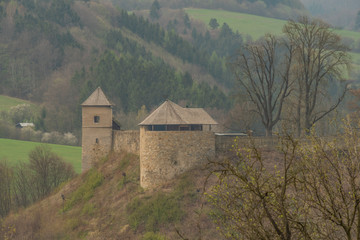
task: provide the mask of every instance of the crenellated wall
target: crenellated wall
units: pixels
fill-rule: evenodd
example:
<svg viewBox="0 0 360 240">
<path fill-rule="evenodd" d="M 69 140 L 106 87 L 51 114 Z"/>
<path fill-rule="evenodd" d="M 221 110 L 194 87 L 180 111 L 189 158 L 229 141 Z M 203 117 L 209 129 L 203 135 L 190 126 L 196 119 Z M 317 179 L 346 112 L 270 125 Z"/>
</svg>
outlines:
<svg viewBox="0 0 360 240">
<path fill-rule="evenodd" d="M 200 163 L 206 162 L 208 158 L 211 158 L 215 156 L 215 136 L 213 132 L 207 131 L 147 131 L 141 126 L 140 133 L 140 183 L 143 188 L 153 188 L 162 184 Z"/>
</svg>

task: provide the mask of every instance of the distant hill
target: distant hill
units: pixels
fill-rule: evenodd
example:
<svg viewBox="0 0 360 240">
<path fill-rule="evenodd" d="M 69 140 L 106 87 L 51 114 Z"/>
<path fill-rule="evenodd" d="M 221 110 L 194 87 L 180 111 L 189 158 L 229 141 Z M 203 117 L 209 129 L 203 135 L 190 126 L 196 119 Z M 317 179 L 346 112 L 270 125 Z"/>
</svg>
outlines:
<svg viewBox="0 0 360 240">
<path fill-rule="evenodd" d="M 333 25 L 333 26 L 348 29 L 353 29 L 355 22 L 356 15 L 360 9 L 360 1 L 356 0 L 345 0 L 341 1 L 333 0 L 300 0 L 312 15 L 315 17 L 321 18 Z"/>
<path fill-rule="evenodd" d="M 248 14 L 241 13 L 237 13 L 221 10 L 195 9 L 185 9 L 186 13 L 192 18 L 202 21 L 207 26 L 211 18 L 216 18 L 220 26 L 226 22 L 234 31 L 237 31 L 244 36 L 249 35 L 252 39 L 256 40 L 268 33 L 280 35 L 282 34 L 282 28 L 286 23 L 286 21 L 277 19 L 264 17 Z M 354 76 L 358 76 L 360 73 L 360 32 L 354 32 L 356 31 L 334 29 L 335 32 L 344 38 L 345 43 L 347 43 L 352 50 L 351 54 L 353 61 L 353 72 Z"/>
<path fill-rule="evenodd" d="M 175 33 L 161 28 L 157 24 L 123 11 L 107 1 L 96 2 L 92 1 L 42 0 L 16 0 L 14 1 L 1 1 L 0 6 L 0 94 L 30 100 L 44 105 L 44 128 L 48 131 L 73 132 L 80 130 L 80 104 L 96 87 L 101 86 L 114 101 L 116 111 L 126 115 L 130 112 L 135 114 L 144 104 L 148 111 L 167 98 L 193 106 L 205 107 L 230 108 L 231 104 L 225 93 L 231 84 L 230 75 L 225 69 L 220 58 L 216 57 L 211 59 L 212 51 L 198 51 L 188 42 Z"/>
</svg>

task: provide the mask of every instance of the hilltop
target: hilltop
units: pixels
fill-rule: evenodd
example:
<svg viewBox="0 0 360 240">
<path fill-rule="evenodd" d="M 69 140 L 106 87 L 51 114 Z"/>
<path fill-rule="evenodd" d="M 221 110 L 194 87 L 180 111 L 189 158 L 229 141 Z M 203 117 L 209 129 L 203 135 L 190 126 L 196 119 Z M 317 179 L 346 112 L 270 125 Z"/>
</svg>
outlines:
<svg viewBox="0 0 360 240">
<path fill-rule="evenodd" d="M 56 191 L 52 195 L 24 210 L 11 214 L 5 219 L 3 229 L 7 229 L 4 234 L 11 239 L 78 239 L 82 238 L 91 239 L 154 239 L 155 235 L 159 239 L 180 239 L 178 232 L 184 237 L 191 239 L 202 237 L 202 239 L 220 239 L 208 214 L 210 210 L 203 195 L 203 186 L 208 173 L 200 168 L 192 170 L 184 174 L 151 192 L 142 190 L 139 185 L 139 159 L 137 155 L 123 153 L 117 156 L 111 155 L 101 160 L 96 167 L 77 177 Z M 65 197 L 65 202 L 61 197 L 62 193 Z"/>
</svg>

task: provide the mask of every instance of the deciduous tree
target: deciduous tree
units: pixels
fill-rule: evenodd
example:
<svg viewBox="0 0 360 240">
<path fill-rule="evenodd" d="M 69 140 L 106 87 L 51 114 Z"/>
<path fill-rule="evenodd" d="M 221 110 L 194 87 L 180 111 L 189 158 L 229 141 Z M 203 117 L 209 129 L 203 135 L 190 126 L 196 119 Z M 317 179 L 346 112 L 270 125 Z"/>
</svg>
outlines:
<svg viewBox="0 0 360 240">
<path fill-rule="evenodd" d="M 291 77 L 291 68 L 293 56 L 293 51 L 292 47 L 281 40 L 272 35 L 266 35 L 265 38 L 253 43 L 247 44 L 242 47 L 230 64 L 242 91 L 248 96 L 250 100 L 255 106 L 255 110 L 261 119 L 266 131 L 266 136 L 271 136 L 274 125 L 280 120 L 283 103 L 290 93 L 292 84 Z"/>
<path fill-rule="evenodd" d="M 350 62 L 350 58 L 347 52 L 348 48 L 342 43 L 340 36 L 335 33 L 331 30 L 329 25 L 319 20 L 312 20 L 307 17 L 301 17 L 298 22 L 290 21 L 284 26 L 283 31 L 294 49 L 295 53 L 294 63 L 296 67 L 293 69 L 296 76 L 298 87 L 297 86 L 298 106 L 298 121 L 300 124 L 300 118 L 304 118 L 304 129 L 308 132 L 313 125 L 332 111 L 338 106 L 343 99 L 347 88 L 344 88 L 342 94 L 327 108 L 319 108 L 318 106 L 322 95 L 326 94 L 325 84 L 331 81 L 339 81 L 344 79 L 344 72 L 348 69 Z M 304 108 L 302 112 L 302 105 Z"/>
<path fill-rule="evenodd" d="M 11 189 L 12 179 L 12 172 L 10 168 L 5 161 L 1 161 L 0 164 L 0 213 L 0 217 L 3 217 L 7 215 L 11 208 L 12 202 L 12 193 Z"/>
</svg>

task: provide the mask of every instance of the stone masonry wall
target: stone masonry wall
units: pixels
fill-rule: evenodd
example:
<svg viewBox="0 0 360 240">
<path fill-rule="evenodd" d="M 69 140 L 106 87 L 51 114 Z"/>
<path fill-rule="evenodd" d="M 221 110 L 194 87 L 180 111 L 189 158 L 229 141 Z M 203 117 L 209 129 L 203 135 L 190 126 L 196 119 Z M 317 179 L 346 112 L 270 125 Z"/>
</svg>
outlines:
<svg viewBox="0 0 360 240">
<path fill-rule="evenodd" d="M 91 168 L 91 167 L 96 160 L 110 152 L 112 143 L 112 128 L 83 128 L 82 135 L 82 172 L 83 172 Z M 98 143 L 96 143 L 96 139 L 98 139 Z"/>
<path fill-rule="evenodd" d="M 242 136 L 238 137 L 234 136 L 229 136 L 217 135 L 215 136 L 216 142 L 216 154 L 219 154 L 232 150 L 234 143 L 235 138 L 237 138 L 237 142 L 239 147 L 244 147 L 249 144 L 250 139 L 246 136 Z M 278 144 L 277 139 L 278 138 L 272 137 L 252 137 L 251 139 L 253 140 L 256 146 L 265 147 L 273 147 L 277 145 Z"/>
<path fill-rule="evenodd" d="M 173 178 L 200 163 L 206 162 L 207 159 L 215 156 L 215 136 L 213 132 L 195 131 L 147 131 L 142 127 L 140 130 L 140 183 L 143 188 L 153 188 L 161 184 L 166 183 L 166 181 Z"/>
<path fill-rule="evenodd" d="M 94 162 L 99 158 L 109 153 L 111 149 L 112 143 L 112 110 L 110 106 L 83 106 L 82 109 L 82 172 L 90 169 Z M 99 122 L 94 122 L 94 116 L 99 116 Z"/>
<path fill-rule="evenodd" d="M 138 130 L 130 130 L 126 131 L 114 130 L 113 133 L 113 151 L 116 152 L 127 151 L 125 152 L 133 153 L 139 155 L 140 151 L 140 134 Z"/>
</svg>

